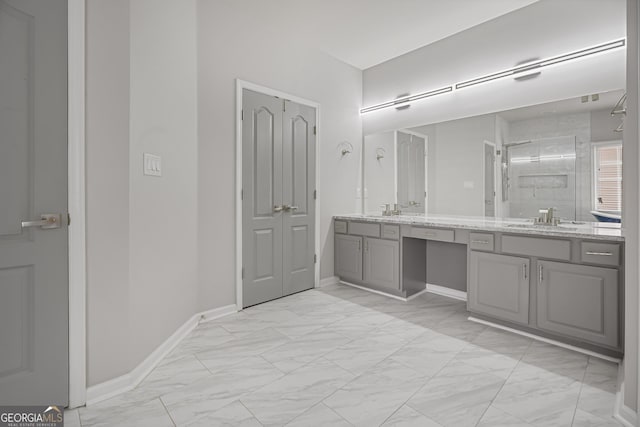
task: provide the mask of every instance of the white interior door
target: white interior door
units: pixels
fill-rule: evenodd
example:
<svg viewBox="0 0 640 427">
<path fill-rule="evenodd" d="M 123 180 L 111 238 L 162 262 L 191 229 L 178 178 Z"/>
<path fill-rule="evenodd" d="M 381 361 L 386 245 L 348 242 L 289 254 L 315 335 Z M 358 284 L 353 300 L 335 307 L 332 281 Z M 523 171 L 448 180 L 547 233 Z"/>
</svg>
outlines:
<svg viewBox="0 0 640 427">
<path fill-rule="evenodd" d="M 67 2 L 63 0 L 0 0 L 0 405 L 68 405 L 68 272 L 67 209 Z M 47 219 L 45 229 L 29 221 L 41 220 L 41 214 L 56 214 Z"/>
</svg>

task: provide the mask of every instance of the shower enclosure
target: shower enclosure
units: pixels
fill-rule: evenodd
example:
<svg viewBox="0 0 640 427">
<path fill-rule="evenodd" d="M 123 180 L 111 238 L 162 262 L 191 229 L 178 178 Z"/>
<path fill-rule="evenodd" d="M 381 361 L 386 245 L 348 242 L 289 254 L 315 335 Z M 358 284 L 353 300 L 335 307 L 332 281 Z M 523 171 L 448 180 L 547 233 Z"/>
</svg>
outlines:
<svg viewBox="0 0 640 427">
<path fill-rule="evenodd" d="M 503 156 L 503 201 L 508 203 L 509 209 L 509 216 L 516 218 L 530 218 L 537 217 L 541 208 L 555 208 L 558 217 L 568 220 L 576 220 L 576 136 L 562 136 L 506 144 Z"/>
</svg>

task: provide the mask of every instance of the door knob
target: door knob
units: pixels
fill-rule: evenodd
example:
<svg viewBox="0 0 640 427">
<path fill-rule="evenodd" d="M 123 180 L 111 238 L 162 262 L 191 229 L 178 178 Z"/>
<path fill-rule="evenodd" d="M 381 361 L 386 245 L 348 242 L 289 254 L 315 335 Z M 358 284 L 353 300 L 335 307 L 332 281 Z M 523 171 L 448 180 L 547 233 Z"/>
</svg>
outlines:
<svg viewBox="0 0 640 427">
<path fill-rule="evenodd" d="M 294 211 L 299 209 L 299 207 L 298 206 L 294 206 L 284 205 L 284 207 L 283 207 L 285 211 Z"/>
<path fill-rule="evenodd" d="M 40 216 L 41 220 L 23 221 L 21 223 L 22 228 L 35 227 L 39 227 L 43 229 L 51 229 L 60 228 L 61 222 L 61 214 L 42 214 Z"/>
<path fill-rule="evenodd" d="M 279 206 L 274 206 L 273 208 L 273 212 L 283 212 L 281 211 L 286 210 L 286 206 L 281 205 Z"/>
</svg>

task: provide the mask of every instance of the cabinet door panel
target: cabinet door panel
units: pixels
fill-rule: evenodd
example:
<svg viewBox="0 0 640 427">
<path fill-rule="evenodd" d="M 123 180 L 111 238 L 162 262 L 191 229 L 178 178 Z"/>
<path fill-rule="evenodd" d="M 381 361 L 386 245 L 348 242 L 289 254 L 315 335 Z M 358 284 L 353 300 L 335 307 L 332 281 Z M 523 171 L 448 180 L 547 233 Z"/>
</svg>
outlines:
<svg viewBox="0 0 640 427">
<path fill-rule="evenodd" d="M 470 272 L 468 296 L 468 306 L 469 310 L 510 321 L 527 325 L 529 318 L 529 259 L 481 252 L 470 251 Z"/>
<path fill-rule="evenodd" d="M 399 242 L 372 238 L 367 238 L 365 241 L 364 266 L 364 282 L 373 285 L 381 286 L 400 290 L 399 281 Z"/>
<path fill-rule="evenodd" d="M 538 265 L 538 290 L 537 313 L 539 328 L 599 344 L 619 347 L 618 332 L 618 272 L 614 269 L 559 263 L 539 260 Z"/>
<path fill-rule="evenodd" d="M 335 234 L 335 274 L 342 279 L 350 280 L 362 281 L 362 238 L 355 236 Z"/>
</svg>

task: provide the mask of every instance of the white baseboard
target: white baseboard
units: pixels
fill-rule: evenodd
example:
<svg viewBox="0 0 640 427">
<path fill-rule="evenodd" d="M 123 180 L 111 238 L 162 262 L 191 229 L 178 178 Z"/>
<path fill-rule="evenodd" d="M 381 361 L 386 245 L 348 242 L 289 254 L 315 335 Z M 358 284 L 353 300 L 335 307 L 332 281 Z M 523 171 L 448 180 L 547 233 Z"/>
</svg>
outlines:
<svg viewBox="0 0 640 427">
<path fill-rule="evenodd" d="M 237 312 L 237 306 L 234 304 L 218 308 L 197 313 L 190 318 L 159 346 L 145 359 L 141 363 L 128 373 L 113 379 L 88 387 L 86 395 L 86 405 L 88 406 L 110 398 L 135 388 L 156 366 L 166 356 L 199 324 L 216 319 Z"/>
<path fill-rule="evenodd" d="M 613 417 L 622 424 L 627 427 L 637 427 L 638 417 L 637 413 L 625 405 L 624 404 L 624 360 L 619 364 L 618 377 L 618 390 L 616 394 Z"/>
<path fill-rule="evenodd" d="M 441 286 L 427 283 L 426 286 L 426 291 L 432 293 L 463 301 L 467 301 L 467 292 L 457 290 L 446 287 Z"/>
<path fill-rule="evenodd" d="M 473 322 L 489 326 L 523 336 L 536 340 L 581 353 L 590 356 L 596 357 L 614 363 L 621 363 L 620 359 L 598 353 L 597 352 L 585 349 L 558 341 L 553 339 L 547 338 L 506 326 L 470 316 L 468 319 Z"/>
<path fill-rule="evenodd" d="M 427 292 L 428 292 L 426 288 L 406 298 L 406 301 L 409 301 Z"/>
<path fill-rule="evenodd" d="M 318 285 L 317 288 L 321 288 L 327 286 L 338 284 L 340 281 L 338 276 L 332 276 L 320 280 Z"/>
<path fill-rule="evenodd" d="M 352 287 L 366 291 L 372 293 L 380 295 L 394 299 L 406 302 L 407 300 L 408 299 L 402 297 L 391 294 L 362 286 L 340 280 L 339 283 Z"/>
</svg>

